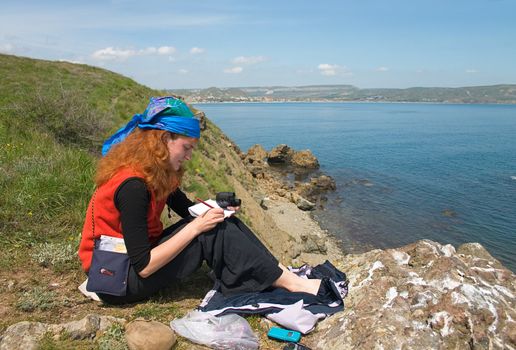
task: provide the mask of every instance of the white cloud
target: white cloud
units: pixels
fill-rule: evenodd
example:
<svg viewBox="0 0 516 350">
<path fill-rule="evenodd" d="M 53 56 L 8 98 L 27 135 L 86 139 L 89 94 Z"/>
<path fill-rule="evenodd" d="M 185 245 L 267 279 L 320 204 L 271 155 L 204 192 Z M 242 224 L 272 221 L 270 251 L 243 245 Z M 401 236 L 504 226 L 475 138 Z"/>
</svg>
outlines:
<svg viewBox="0 0 516 350">
<path fill-rule="evenodd" d="M 162 46 L 157 49 L 158 54 L 163 55 L 168 55 L 172 54 L 176 52 L 176 48 L 171 46 Z"/>
<path fill-rule="evenodd" d="M 8 43 L 6 44 L 1 44 L 0 47 L 0 52 L 7 53 L 12 53 L 14 50 L 14 46 L 12 44 Z"/>
<path fill-rule="evenodd" d="M 333 76 L 337 75 L 337 71 L 338 71 L 340 67 L 338 65 L 330 64 L 319 64 L 318 67 L 319 70 L 322 75 L 329 76 Z"/>
<path fill-rule="evenodd" d="M 65 62 L 75 64 L 83 64 L 85 63 L 80 61 L 74 60 L 62 59 L 58 59 L 58 62 Z"/>
<path fill-rule="evenodd" d="M 154 47 L 148 47 L 137 51 L 137 55 L 150 55 L 155 54 L 157 53 L 157 49 Z"/>
<path fill-rule="evenodd" d="M 233 74 L 238 74 L 242 72 L 244 68 L 237 66 L 235 67 L 224 69 L 224 73 Z"/>
<path fill-rule="evenodd" d="M 201 54 L 205 52 L 205 49 L 197 47 L 193 47 L 192 49 L 191 47 L 190 53 L 193 54 Z"/>
<path fill-rule="evenodd" d="M 190 72 L 188 70 L 184 69 L 180 69 L 177 71 L 181 74 L 187 74 Z"/>
<path fill-rule="evenodd" d="M 351 76 L 354 74 L 348 70 L 345 66 L 340 66 L 336 64 L 321 63 L 317 67 L 321 75 L 330 76 Z"/>
<path fill-rule="evenodd" d="M 265 61 L 267 59 L 263 56 L 237 56 L 239 57 L 235 57 L 232 61 L 233 64 L 246 64 L 248 65 L 260 63 Z"/>
<path fill-rule="evenodd" d="M 385 72 L 389 71 L 389 68 L 388 67 L 380 66 L 382 67 L 378 67 L 376 70 L 376 71 L 381 72 Z"/>
<path fill-rule="evenodd" d="M 98 60 L 115 60 L 119 59 L 124 60 L 132 56 L 134 56 L 138 53 L 134 50 L 127 50 L 119 49 L 111 47 L 106 48 L 95 51 L 92 55 L 92 58 Z"/>
<path fill-rule="evenodd" d="M 467 73 L 471 74 L 478 73 L 478 70 L 474 69 L 467 69 L 466 72 Z"/>
<path fill-rule="evenodd" d="M 98 60 L 125 60 L 130 57 L 137 56 L 145 56 L 158 54 L 159 55 L 165 55 L 174 53 L 177 50 L 173 47 L 169 46 L 162 46 L 158 48 L 154 47 L 149 47 L 137 50 L 131 49 L 121 49 L 117 48 L 109 47 L 95 51 L 92 55 L 92 58 Z"/>
</svg>

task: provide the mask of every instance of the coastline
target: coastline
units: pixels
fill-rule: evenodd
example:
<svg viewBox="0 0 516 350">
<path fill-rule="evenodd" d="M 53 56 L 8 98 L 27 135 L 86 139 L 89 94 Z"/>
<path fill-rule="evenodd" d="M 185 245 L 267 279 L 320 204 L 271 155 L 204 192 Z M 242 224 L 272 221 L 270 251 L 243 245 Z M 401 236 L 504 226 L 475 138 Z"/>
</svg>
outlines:
<svg viewBox="0 0 516 350">
<path fill-rule="evenodd" d="M 505 106 L 514 106 L 516 103 L 511 103 L 479 102 L 475 103 L 469 102 L 459 102 L 415 101 L 388 101 L 366 100 L 332 101 L 331 100 L 315 100 L 311 101 L 201 101 L 186 101 L 192 105 L 215 104 L 308 104 L 312 103 L 321 104 L 327 103 L 346 104 L 406 104 L 439 105 L 482 105 Z"/>
</svg>

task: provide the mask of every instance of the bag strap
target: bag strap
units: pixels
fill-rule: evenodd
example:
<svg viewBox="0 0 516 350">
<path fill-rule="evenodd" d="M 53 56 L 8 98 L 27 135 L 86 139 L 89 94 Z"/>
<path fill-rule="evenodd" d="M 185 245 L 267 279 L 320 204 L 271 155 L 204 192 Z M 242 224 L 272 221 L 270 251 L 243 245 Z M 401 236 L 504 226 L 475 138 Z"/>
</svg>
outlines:
<svg viewBox="0 0 516 350">
<path fill-rule="evenodd" d="M 95 229 L 94 212 L 94 208 L 95 198 L 97 191 L 97 189 L 96 189 L 93 195 L 92 200 L 91 212 L 92 226 L 92 232 L 93 240 L 95 240 Z"/>
</svg>

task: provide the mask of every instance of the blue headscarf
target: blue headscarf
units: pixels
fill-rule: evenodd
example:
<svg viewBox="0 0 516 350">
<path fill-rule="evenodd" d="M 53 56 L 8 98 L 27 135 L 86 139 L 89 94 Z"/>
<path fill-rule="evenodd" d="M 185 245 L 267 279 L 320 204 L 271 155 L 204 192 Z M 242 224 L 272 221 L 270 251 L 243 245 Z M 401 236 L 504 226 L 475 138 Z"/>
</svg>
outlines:
<svg viewBox="0 0 516 350">
<path fill-rule="evenodd" d="M 143 114 L 137 114 L 124 126 L 104 142 L 102 149 L 102 155 L 105 156 L 112 146 L 122 141 L 137 127 L 141 129 L 153 129 L 164 130 L 189 137 L 196 138 L 200 138 L 200 126 L 199 121 L 185 103 L 179 99 L 171 96 L 164 97 L 152 97 L 149 104 Z"/>
</svg>

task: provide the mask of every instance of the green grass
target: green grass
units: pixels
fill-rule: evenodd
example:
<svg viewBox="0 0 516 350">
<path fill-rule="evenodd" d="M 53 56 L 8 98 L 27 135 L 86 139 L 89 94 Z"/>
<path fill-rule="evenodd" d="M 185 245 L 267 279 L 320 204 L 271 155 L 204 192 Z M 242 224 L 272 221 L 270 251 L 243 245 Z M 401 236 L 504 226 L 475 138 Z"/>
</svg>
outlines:
<svg viewBox="0 0 516 350">
<path fill-rule="evenodd" d="M 35 60 L 4 55 L 0 55 L 0 188 L 2 195 L 0 199 L 0 242 L 5 253 L 0 256 L 0 268 L 18 266 L 26 255 L 37 255 L 43 244 L 48 244 L 52 247 L 59 243 L 70 244 L 75 251 L 78 245 L 86 208 L 93 189 L 93 177 L 102 142 L 107 135 L 135 113 L 144 109 L 149 97 L 160 93 L 140 85 L 129 79 L 101 69 L 82 65 Z M 61 271 L 78 269 L 76 262 L 60 265 Z M 44 265 L 57 266 L 56 264 L 40 262 Z"/>
</svg>

